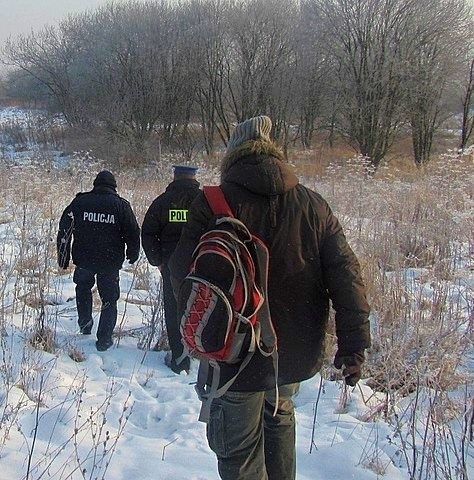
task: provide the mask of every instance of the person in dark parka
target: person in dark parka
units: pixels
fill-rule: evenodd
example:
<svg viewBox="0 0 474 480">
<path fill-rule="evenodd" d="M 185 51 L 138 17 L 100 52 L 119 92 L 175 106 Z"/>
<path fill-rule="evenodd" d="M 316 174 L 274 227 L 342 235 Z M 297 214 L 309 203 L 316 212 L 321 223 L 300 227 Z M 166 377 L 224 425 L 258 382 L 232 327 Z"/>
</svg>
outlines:
<svg viewBox="0 0 474 480">
<path fill-rule="evenodd" d="M 119 272 L 126 257 L 131 265 L 139 258 L 140 242 L 140 231 L 136 218 L 128 201 L 120 197 L 116 190 L 117 184 L 114 176 L 110 171 L 105 170 L 98 173 L 93 183 L 92 191 L 79 193 L 66 208 L 61 216 L 57 238 L 57 254 L 59 267 L 68 269 L 71 255 L 71 240 L 72 242 L 72 260 L 76 267 L 74 273 L 73 280 L 76 285 L 76 299 L 80 332 L 86 335 L 90 334 L 93 325 L 92 310 L 92 289 L 96 280 L 102 305 L 97 333 L 96 348 L 100 351 L 106 350 L 113 344 L 112 335 L 117 319 L 117 302 L 120 295 Z"/>
<path fill-rule="evenodd" d="M 221 167 L 221 188 L 236 217 L 243 221 L 252 233 L 265 241 L 270 253 L 268 297 L 272 319 L 278 338 L 279 365 L 277 380 L 271 358 L 264 358 L 258 350 L 250 362 L 225 394 L 212 401 L 207 433 L 209 445 L 217 455 L 220 477 L 225 480 L 251 479 L 256 480 L 293 480 L 296 474 L 295 423 L 292 397 L 298 390 L 300 382 L 315 375 L 321 367 L 323 360 L 324 340 L 328 324 L 330 299 L 336 312 L 336 329 L 338 344 L 335 365 L 342 369 L 347 385 L 355 385 L 360 378 L 364 351 L 370 345 L 369 310 L 358 261 L 347 242 L 340 224 L 327 203 L 319 194 L 301 185 L 289 165 L 284 163 L 282 153 L 270 139 L 271 119 L 260 115 L 238 124 L 232 134 Z M 188 218 L 176 250 L 170 261 L 173 286 L 177 295 L 181 282 L 188 273 L 195 247 L 210 223 L 213 214 L 201 193 L 190 207 Z M 220 363 L 220 386 L 236 373 L 238 366 Z M 276 402 L 275 379 L 280 387 L 277 413 L 273 415 Z"/>
<path fill-rule="evenodd" d="M 183 227 L 187 220 L 187 215 L 189 206 L 199 192 L 199 184 L 195 177 L 197 168 L 192 166 L 184 165 L 175 165 L 173 180 L 167 187 L 165 191 L 154 200 L 147 211 L 142 226 L 142 245 L 148 260 L 153 265 L 159 267 L 162 274 L 165 320 L 170 351 L 165 358 L 166 365 L 178 374 L 182 371 L 189 372 L 190 360 L 186 358 L 177 364 L 176 360 L 182 355 L 183 351 L 177 316 L 177 306 L 171 285 L 168 261 L 178 242 Z"/>
</svg>

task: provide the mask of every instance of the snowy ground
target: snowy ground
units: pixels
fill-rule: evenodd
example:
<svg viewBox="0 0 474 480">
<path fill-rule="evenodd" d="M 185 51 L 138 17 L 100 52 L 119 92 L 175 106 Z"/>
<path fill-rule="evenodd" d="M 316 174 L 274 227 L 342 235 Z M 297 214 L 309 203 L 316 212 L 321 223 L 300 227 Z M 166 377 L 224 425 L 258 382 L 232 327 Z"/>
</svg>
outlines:
<svg viewBox="0 0 474 480">
<path fill-rule="evenodd" d="M 1 479 L 129 479 L 192 480 L 218 478 L 215 458 L 207 445 L 204 425 L 197 420 L 200 405 L 192 385 L 196 378 L 197 363 L 193 363 L 190 375 L 175 375 L 163 363 L 165 353 L 141 349 L 157 291 L 136 290 L 137 273 L 146 261 L 142 257 L 138 266 L 125 268 L 121 274 L 122 294 L 119 310 L 118 331 L 122 331 L 109 351 L 100 353 L 95 350 L 95 336 L 82 336 L 77 333 L 77 319 L 71 273 L 51 275 L 45 310 L 46 323 L 55 331 L 55 349 L 53 354 L 36 349 L 29 343 L 39 310 L 19 304 L 15 307 L 15 281 L 7 281 L 2 310 L 12 322 L 5 325 L 2 340 L 3 361 L 0 400 L 2 431 L 0 437 Z M 396 433 L 396 426 L 382 420 L 383 396 L 375 393 L 363 383 L 350 391 L 347 406 L 341 406 L 344 390 L 342 382 L 323 380 L 318 376 L 304 383 L 295 401 L 297 418 L 297 480 L 355 479 L 366 480 L 383 477 L 395 480 L 409 478 L 400 435 Z M 462 286 L 452 286 L 462 296 L 474 286 L 472 274 Z M 2 262 L 14 262 L 14 249 L 4 244 Z M 412 269 L 407 272 L 407 282 L 414 282 L 424 274 L 422 270 Z M 10 224 L 4 223 L 0 231 L 4 240 L 10 236 Z M 417 289 L 430 296 L 430 284 L 418 283 Z M 150 273 L 155 289 L 160 280 L 156 270 Z M 468 450 L 468 464 L 473 467 L 472 450 Z M 96 304 L 95 317 L 97 322 L 100 307 Z M 405 422 L 401 406 L 401 426 Z"/>
<path fill-rule="evenodd" d="M 155 352 L 145 347 L 153 344 L 157 336 L 149 337 L 153 320 L 161 319 L 161 310 L 153 317 L 159 295 L 160 275 L 141 258 L 137 265 L 125 267 L 121 274 L 121 298 L 114 346 L 106 352 L 96 352 L 95 333 L 100 305 L 96 299 L 94 314 L 96 323 L 91 336 L 79 336 L 72 271 L 59 272 L 55 265 L 54 239 L 59 213 L 77 189 L 78 179 L 54 181 L 59 172 L 42 177 L 36 159 L 23 169 L 25 154 L 6 158 L 12 164 L 5 169 L 0 199 L 0 433 L 0 480 L 40 479 L 179 480 L 206 480 L 218 478 L 215 457 L 207 445 L 204 424 L 197 421 L 200 404 L 194 391 L 198 363 L 193 363 L 190 374 L 175 375 L 163 364 L 165 351 Z M 459 323 L 454 327 L 466 344 L 463 357 L 457 359 L 456 374 L 465 375 L 466 385 L 449 394 L 453 409 L 450 423 L 445 421 L 449 404 L 440 390 L 420 388 L 405 398 L 400 398 L 385 417 L 386 395 L 374 392 L 363 380 L 353 389 L 346 390 L 342 383 L 318 376 L 304 383 L 295 399 L 297 422 L 297 480 L 380 479 L 410 479 L 410 470 L 420 479 L 439 478 L 467 479 L 473 475 L 474 463 L 472 445 L 473 397 L 471 380 L 474 369 L 472 338 L 474 274 L 472 245 L 459 243 L 458 256 L 452 260 L 456 274 L 438 281 L 429 269 L 413 268 L 386 275 L 386 282 L 401 283 L 408 302 L 426 307 L 439 301 L 440 291 L 451 315 Z M 31 341 L 41 322 L 52 332 L 52 354 Z M 154 193 L 148 190 L 145 201 L 139 192 L 127 192 L 126 198 L 133 196 L 133 205 L 148 205 Z M 440 460 L 435 464 L 430 453 L 441 441 Z M 84 163 L 75 169 L 85 176 L 91 176 Z M 26 194 L 13 193 L 17 186 L 27 184 Z M 443 423 L 436 408 L 442 397 Z M 74 184 L 60 191 L 60 185 L 68 180 Z M 375 339 L 380 325 L 373 321 Z M 457 468 L 461 464 L 466 466 L 464 473 Z"/>
<path fill-rule="evenodd" d="M 58 305 L 48 307 L 48 316 L 56 319 L 57 343 L 61 350 L 55 355 L 40 352 L 30 347 L 27 354 L 35 358 L 35 371 L 30 373 L 33 386 L 29 393 L 15 385 L 7 392 L 3 387 L 1 397 L 4 414 L 16 415 L 15 425 L 0 450 L 3 465 L 0 479 L 25 479 L 27 457 L 31 457 L 31 478 L 57 478 L 164 479 L 205 479 L 218 478 L 215 457 L 207 446 L 204 424 L 196 422 L 200 405 L 192 385 L 196 378 L 197 363 L 193 363 L 190 374 L 175 375 L 163 363 L 165 352 L 137 350 L 137 338 L 131 335 L 115 339 L 115 345 L 107 352 L 96 352 L 94 335 L 81 337 L 77 332 L 72 275 L 66 274 L 55 279 Z M 406 478 L 398 461 L 397 448 L 390 443 L 391 429 L 382 422 L 364 422 L 363 418 L 377 402 L 369 388 L 362 386 L 351 391 L 347 411 L 340 413 L 341 383 L 324 381 L 319 399 L 318 394 L 321 380 L 319 376 L 304 383 L 295 400 L 298 426 L 297 446 L 298 458 L 298 480 L 354 478 L 363 480 L 379 478 L 375 470 L 382 469 L 388 479 Z M 143 329 L 141 305 L 124 302 L 122 297 L 119 319 L 124 331 Z M 12 344 L 12 350 L 24 356 L 23 345 L 27 338 L 18 326 L 10 327 L 3 341 Z M 129 290 L 132 272 L 122 272 L 122 293 Z M 147 293 L 131 290 L 129 296 L 131 302 L 148 297 Z M 83 353 L 84 361 L 74 362 L 66 353 L 76 350 Z M 21 365 L 21 359 L 10 358 L 12 364 Z M 35 400 L 39 395 L 42 399 L 39 405 Z M 17 405 L 19 412 L 9 412 Z M 85 469 L 84 476 L 78 469 Z"/>
</svg>

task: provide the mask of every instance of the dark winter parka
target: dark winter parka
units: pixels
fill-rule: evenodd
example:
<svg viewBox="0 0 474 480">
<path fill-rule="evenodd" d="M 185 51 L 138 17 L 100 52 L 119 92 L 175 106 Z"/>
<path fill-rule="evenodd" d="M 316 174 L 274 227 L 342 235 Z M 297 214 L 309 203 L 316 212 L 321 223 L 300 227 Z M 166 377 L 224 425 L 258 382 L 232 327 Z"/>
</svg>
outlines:
<svg viewBox="0 0 474 480">
<path fill-rule="evenodd" d="M 189 206 L 199 192 L 199 184 L 195 179 L 189 178 L 173 180 L 167 187 L 164 193 L 156 198 L 152 203 L 146 213 L 142 226 L 142 245 L 148 260 L 153 266 L 160 266 L 167 261 L 175 249 L 186 221 Z"/>
<path fill-rule="evenodd" d="M 326 202 L 320 195 L 300 184 L 289 166 L 283 162 L 280 151 L 268 142 L 248 141 L 223 159 L 221 187 L 235 215 L 245 223 L 251 232 L 264 240 L 270 251 L 270 263 L 268 292 L 271 315 L 278 336 L 279 368 L 278 384 L 283 385 L 308 379 L 319 371 L 323 358 L 323 344 L 328 321 L 330 298 L 336 311 L 336 323 L 339 354 L 361 352 L 370 344 L 369 321 L 369 309 L 357 259 L 348 244 L 339 223 Z M 188 221 L 177 248 L 178 254 L 172 256 L 170 264 L 175 292 L 188 272 L 193 251 L 210 222 L 212 214 L 202 193 L 191 206 Z M 274 370 L 271 359 L 257 353 L 230 389 L 236 391 L 259 391 L 274 388 Z M 235 372 L 237 367 L 221 365 L 221 385 Z"/>
<path fill-rule="evenodd" d="M 107 185 L 96 185 L 92 191 L 78 193 L 72 202 L 64 211 L 60 220 L 57 242 L 58 263 L 63 268 L 67 268 L 70 259 L 71 245 L 72 238 L 72 261 L 77 266 L 98 273 L 105 273 L 119 270 L 122 266 L 126 254 L 127 259 L 132 263 L 138 259 L 140 247 L 140 231 L 136 218 L 128 201 L 119 196 L 114 187 Z"/>
</svg>

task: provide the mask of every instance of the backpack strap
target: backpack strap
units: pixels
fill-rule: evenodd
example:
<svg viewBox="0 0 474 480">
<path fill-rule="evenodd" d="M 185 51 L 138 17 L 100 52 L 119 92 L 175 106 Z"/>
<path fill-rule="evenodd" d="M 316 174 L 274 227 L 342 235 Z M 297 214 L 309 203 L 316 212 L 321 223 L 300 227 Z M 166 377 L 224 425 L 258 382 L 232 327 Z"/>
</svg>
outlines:
<svg viewBox="0 0 474 480">
<path fill-rule="evenodd" d="M 221 186 L 204 186 L 203 189 L 205 196 L 214 215 L 223 215 L 229 217 L 234 217 L 232 210 L 227 201 L 220 187 Z"/>
<path fill-rule="evenodd" d="M 218 362 L 201 359 L 198 372 L 198 377 L 195 389 L 202 403 L 200 413 L 198 420 L 205 423 L 209 423 L 211 403 L 214 399 L 220 397 L 225 394 L 235 381 L 239 375 L 249 363 L 256 350 L 259 341 L 260 333 L 260 325 L 256 324 L 254 328 L 251 324 L 251 338 L 248 353 L 241 363 L 236 374 L 223 385 L 219 387 L 220 381 L 220 366 Z M 212 378 L 210 386 L 206 386 L 206 384 L 210 368 L 212 368 Z"/>
</svg>

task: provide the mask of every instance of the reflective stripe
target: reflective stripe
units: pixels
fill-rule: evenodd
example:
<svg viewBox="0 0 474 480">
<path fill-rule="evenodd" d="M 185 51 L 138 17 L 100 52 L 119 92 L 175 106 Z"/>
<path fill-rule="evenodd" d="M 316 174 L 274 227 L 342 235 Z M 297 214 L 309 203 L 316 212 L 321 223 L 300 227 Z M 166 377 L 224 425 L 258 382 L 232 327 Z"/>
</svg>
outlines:
<svg viewBox="0 0 474 480">
<path fill-rule="evenodd" d="M 169 222 L 186 222 L 187 220 L 187 214 L 188 210 L 186 209 L 181 210 L 175 209 L 170 209 L 169 212 Z"/>
</svg>

